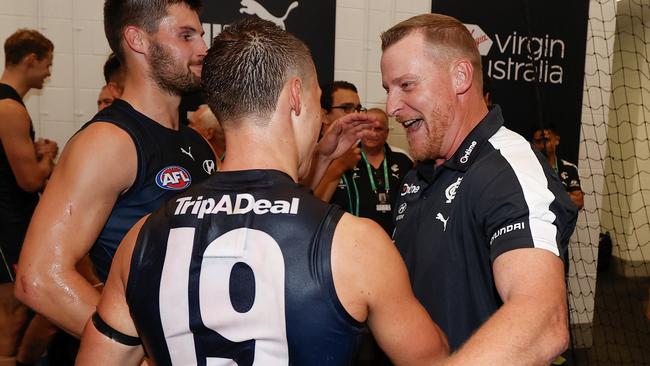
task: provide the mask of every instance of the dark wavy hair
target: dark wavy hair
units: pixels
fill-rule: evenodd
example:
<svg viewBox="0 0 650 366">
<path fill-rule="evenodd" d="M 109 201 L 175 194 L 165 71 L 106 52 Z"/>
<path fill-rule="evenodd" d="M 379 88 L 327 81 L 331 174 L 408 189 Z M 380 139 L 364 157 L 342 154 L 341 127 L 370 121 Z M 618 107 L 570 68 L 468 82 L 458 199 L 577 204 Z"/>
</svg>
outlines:
<svg viewBox="0 0 650 366">
<path fill-rule="evenodd" d="M 358 94 L 357 89 L 355 85 L 349 82 L 345 81 L 335 81 L 325 85 L 321 89 L 322 91 L 320 103 L 322 108 L 329 112 L 331 111 L 333 102 L 333 95 L 337 90 L 342 89 L 347 90 L 351 90 Z"/>
<path fill-rule="evenodd" d="M 167 14 L 167 10 L 170 5 L 185 3 L 189 8 L 198 12 L 201 7 L 201 0 L 106 0 L 104 6 L 104 23 L 105 35 L 112 50 L 122 63 L 124 62 L 124 52 L 121 45 L 123 34 L 126 27 L 131 25 L 139 27 L 149 33 L 156 33 L 160 22 Z"/>
</svg>

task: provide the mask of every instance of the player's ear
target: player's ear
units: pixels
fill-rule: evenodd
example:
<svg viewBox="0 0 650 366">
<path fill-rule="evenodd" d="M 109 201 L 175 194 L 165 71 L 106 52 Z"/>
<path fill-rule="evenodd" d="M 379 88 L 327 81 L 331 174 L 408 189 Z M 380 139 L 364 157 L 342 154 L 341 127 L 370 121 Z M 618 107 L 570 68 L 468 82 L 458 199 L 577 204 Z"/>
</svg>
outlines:
<svg viewBox="0 0 650 366">
<path fill-rule="evenodd" d="M 452 68 L 452 80 L 453 84 L 456 94 L 462 94 L 466 92 L 472 85 L 474 69 L 470 61 L 466 59 L 459 59 L 454 62 Z"/>
<path fill-rule="evenodd" d="M 302 82 L 298 77 L 293 77 L 289 82 L 289 101 L 291 110 L 295 113 L 296 116 L 299 116 L 301 112 L 301 104 Z"/>
<path fill-rule="evenodd" d="M 146 52 L 148 48 L 148 41 L 144 31 L 138 27 L 132 26 L 127 26 L 123 34 L 124 41 L 128 46 L 131 49 L 136 52 L 141 54 Z"/>
<path fill-rule="evenodd" d="M 207 140 L 210 140 L 214 138 L 216 134 L 215 128 L 213 127 L 209 127 L 205 129 L 205 136 Z"/>
<path fill-rule="evenodd" d="M 32 66 L 37 60 L 38 62 L 38 58 L 36 54 L 32 52 L 28 54 L 23 57 L 23 62 L 25 62 L 28 66 Z"/>
</svg>

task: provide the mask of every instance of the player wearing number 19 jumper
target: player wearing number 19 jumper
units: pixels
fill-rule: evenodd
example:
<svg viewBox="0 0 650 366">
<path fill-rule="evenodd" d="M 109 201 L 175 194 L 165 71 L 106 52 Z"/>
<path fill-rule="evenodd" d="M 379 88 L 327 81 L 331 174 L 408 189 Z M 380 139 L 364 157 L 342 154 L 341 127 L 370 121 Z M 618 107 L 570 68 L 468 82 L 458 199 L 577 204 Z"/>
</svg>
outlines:
<svg viewBox="0 0 650 366">
<path fill-rule="evenodd" d="M 395 364 L 434 364 L 447 354 L 446 339 L 412 295 L 405 267 L 391 241 L 378 225 L 367 219 L 356 218 L 318 200 L 296 182 L 308 172 L 320 127 L 320 92 L 311 55 L 303 42 L 267 21 L 251 18 L 232 24 L 216 38 L 206 58 L 202 77 L 208 103 L 224 126 L 228 154 L 219 173 L 174 199 L 150 216 L 137 223 L 119 247 L 97 312 L 85 329 L 78 364 L 137 365 L 144 353 L 140 342 L 157 365 L 183 364 L 294 365 L 348 365 L 354 352 L 361 324 L 367 321 L 378 342 Z M 355 113 L 338 120 L 334 130 L 350 127 L 373 118 Z M 351 147 L 355 137 L 330 145 L 333 159 Z"/>
</svg>

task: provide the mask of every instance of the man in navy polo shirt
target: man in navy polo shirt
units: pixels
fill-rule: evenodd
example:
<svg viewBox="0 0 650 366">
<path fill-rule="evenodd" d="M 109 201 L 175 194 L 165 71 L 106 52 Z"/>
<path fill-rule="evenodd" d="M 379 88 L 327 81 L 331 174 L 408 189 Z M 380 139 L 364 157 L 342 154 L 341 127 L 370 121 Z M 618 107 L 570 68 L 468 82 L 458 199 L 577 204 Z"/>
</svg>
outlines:
<svg viewBox="0 0 650 366">
<path fill-rule="evenodd" d="M 559 177 L 566 191 L 569 195 L 571 199 L 580 210 L 584 207 L 584 194 L 581 187 L 578 169 L 576 165 L 557 156 L 557 148 L 560 143 L 560 136 L 557 129 L 553 124 L 536 130 L 533 134 L 532 142 L 534 147 L 544 154 L 550 165 Z"/>
<path fill-rule="evenodd" d="M 387 92 L 387 112 L 404 126 L 412 155 L 418 161 L 417 168 L 405 177 L 403 194 L 398 198 L 394 240 L 407 264 L 415 295 L 448 335 L 450 348 L 456 352 L 449 361 L 449 365 L 548 365 L 566 348 L 568 341 L 567 313 L 563 265 L 560 257 L 575 226 L 576 208 L 570 201 L 557 177 L 546 163 L 542 164 L 526 139 L 504 127 L 504 121 L 499 106 L 487 107 L 482 94 L 481 58 L 473 38 L 464 25 L 454 18 L 437 14 L 425 14 L 403 21 L 382 34 L 382 54 L 381 65 L 383 85 Z"/>
</svg>

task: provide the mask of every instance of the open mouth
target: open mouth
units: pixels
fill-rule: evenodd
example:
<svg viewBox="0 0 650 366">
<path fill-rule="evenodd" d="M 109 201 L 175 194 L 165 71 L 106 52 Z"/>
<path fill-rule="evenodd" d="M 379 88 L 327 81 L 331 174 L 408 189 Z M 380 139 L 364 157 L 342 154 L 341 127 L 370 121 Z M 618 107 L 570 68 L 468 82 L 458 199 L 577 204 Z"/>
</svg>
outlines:
<svg viewBox="0 0 650 366">
<path fill-rule="evenodd" d="M 415 118 L 417 119 L 413 119 L 402 121 L 401 122 L 401 123 L 405 129 L 409 129 L 411 127 L 418 128 L 423 121 L 423 119 L 419 118 Z"/>
</svg>

